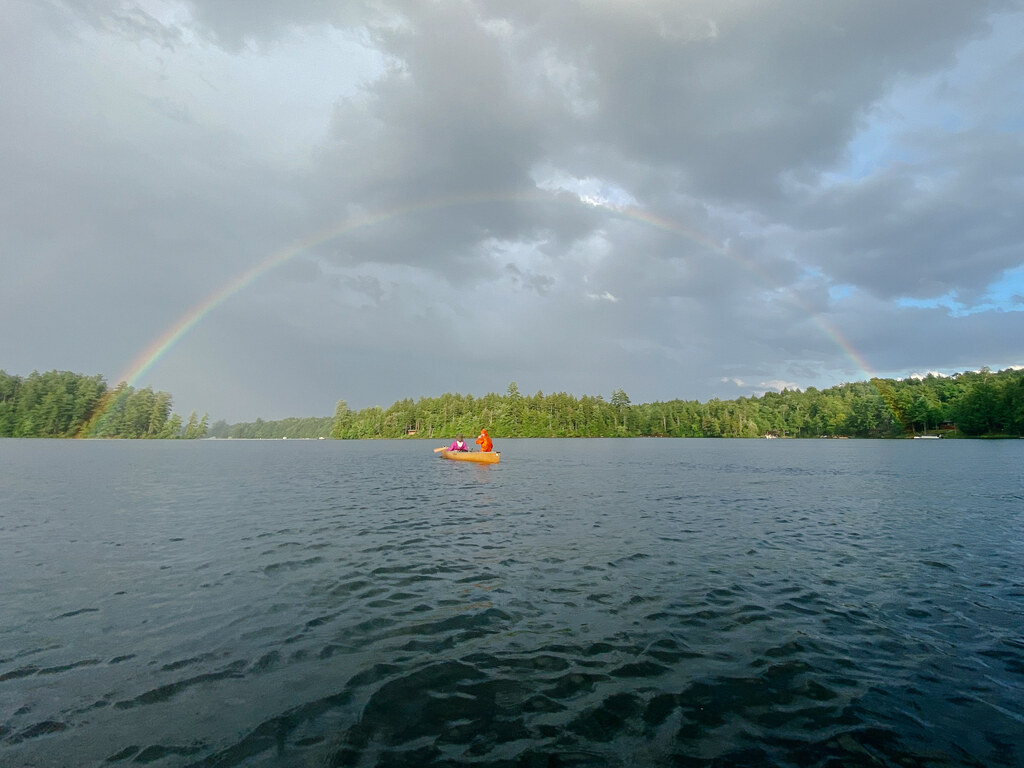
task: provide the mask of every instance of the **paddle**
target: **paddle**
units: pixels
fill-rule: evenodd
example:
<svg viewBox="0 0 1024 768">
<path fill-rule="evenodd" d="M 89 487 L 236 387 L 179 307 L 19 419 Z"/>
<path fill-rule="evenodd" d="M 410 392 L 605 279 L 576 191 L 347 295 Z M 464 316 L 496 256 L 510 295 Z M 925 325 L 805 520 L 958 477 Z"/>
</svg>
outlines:
<svg viewBox="0 0 1024 768">
<path fill-rule="evenodd" d="M 443 447 L 435 448 L 433 452 L 437 453 L 443 450 L 447 450 L 445 446 L 441 446 Z"/>
</svg>

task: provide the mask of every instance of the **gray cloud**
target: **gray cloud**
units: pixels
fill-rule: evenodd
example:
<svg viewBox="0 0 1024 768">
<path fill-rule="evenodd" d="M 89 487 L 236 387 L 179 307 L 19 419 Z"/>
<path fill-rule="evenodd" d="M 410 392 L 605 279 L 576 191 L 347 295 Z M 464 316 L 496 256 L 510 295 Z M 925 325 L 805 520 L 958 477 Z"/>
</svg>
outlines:
<svg viewBox="0 0 1024 768">
<path fill-rule="evenodd" d="M 328 413 L 341 396 L 356 408 L 450 390 L 483 394 L 516 380 L 522 389 L 604 394 L 623 386 L 633 399 L 733 397 L 779 382 L 823 386 L 868 375 L 1008 364 L 1019 361 L 1021 236 L 1021 148 L 1024 14 L 1018 2 L 957 3 L 936 14 L 933 3 L 690 2 L 572 4 L 471 2 L 153 2 L 91 2 L 16 4 L 0 34 L 0 173 L 0 322 L 18 329 L 4 345 L 0 365 L 15 374 L 57 367 L 116 377 L 213 295 L 217 304 L 135 383 L 172 391 L 178 407 L 233 420 Z"/>
</svg>

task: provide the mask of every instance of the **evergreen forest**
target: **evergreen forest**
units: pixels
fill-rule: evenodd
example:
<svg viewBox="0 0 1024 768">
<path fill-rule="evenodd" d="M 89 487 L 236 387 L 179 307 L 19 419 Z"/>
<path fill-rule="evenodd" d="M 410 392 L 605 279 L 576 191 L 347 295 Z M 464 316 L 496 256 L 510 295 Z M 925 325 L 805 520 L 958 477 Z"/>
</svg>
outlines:
<svg viewBox="0 0 1024 768">
<path fill-rule="evenodd" d="M 0 370 L 0 437 L 61 438 L 201 438 L 206 436 L 208 417 L 199 418 L 194 411 L 186 422 L 172 411 L 172 396 L 165 392 L 155 392 L 150 388 L 137 390 L 123 382 L 113 389 L 109 389 L 102 376 L 88 376 L 63 371 L 35 372 L 24 378 Z"/>
<path fill-rule="evenodd" d="M 479 396 L 455 394 L 399 400 L 386 409 L 379 406 L 354 411 L 339 399 L 333 417 L 312 417 L 230 424 L 222 420 L 208 428 L 208 417 L 192 413 L 187 421 L 172 412 L 172 395 L 147 388 L 138 390 L 123 382 L 110 390 L 101 376 L 87 376 L 63 371 L 35 372 L 24 378 L 0 371 L 0 437 L 191 438 L 290 439 L 313 438 L 356 439 L 416 438 L 447 440 L 460 432 L 473 437 L 485 426 L 493 437 L 793 437 L 896 438 L 935 433 L 948 437 L 1024 437 L 1024 370 L 1009 369 L 997 372 L 986 369 L 952 375 L 846 383 L 825 389 L 787 390 L 731 400 L 677 400 L 634 405 L 623 389 L 614 390 L 609 397 L 556 393 L 523 395 L 514 381 L 504 393 Z"/>
<path fill-rule="evenodd" d="M 1024 435 L 1024 370 L 1009 369 L 996 373 L 986 369 L 953 375 L 847 383 L 826 389 L 788 390 L 732 400 L 689 401 L 685 399 L 634 405 L 623 389 L 615 390 L 607 400 L 600 396 L 577 397 L 566 393 L 523 395 L 513 381 L 503 395 L 491 393 L 482 397 L 454 394 L 401 400 L 384 409 L 378 406 L 355 411 L 340 399 L 333 418 L 290 419 L 230 425 L 220 421 L 210 429 L 210 436 L 226 438 L 313 438 L 360 439 L 409 437 L 450 440 L 458 431 L 473 437 L 485 426 L 493 437 L 773 437 L 814 438 L 822 437 L 897 438 L 929 433 L 953 437 L 1000 437 Z"/>
</svg>

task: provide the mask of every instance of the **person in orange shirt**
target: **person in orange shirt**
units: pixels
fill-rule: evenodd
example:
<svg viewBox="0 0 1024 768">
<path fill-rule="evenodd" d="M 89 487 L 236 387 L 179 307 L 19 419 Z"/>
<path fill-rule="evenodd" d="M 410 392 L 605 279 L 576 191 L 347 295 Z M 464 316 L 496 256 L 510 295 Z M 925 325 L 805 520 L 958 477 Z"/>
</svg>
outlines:
<svg viewBox="0 0 1024 768">
<path fill-rule="evenodd" d="M 475 442 L 481 446 L 481 452 L 489 452 L 492 450 L 493 444 L 488 434 L 486 429 L 481 429 L 481 431 Z"/>
</svg>

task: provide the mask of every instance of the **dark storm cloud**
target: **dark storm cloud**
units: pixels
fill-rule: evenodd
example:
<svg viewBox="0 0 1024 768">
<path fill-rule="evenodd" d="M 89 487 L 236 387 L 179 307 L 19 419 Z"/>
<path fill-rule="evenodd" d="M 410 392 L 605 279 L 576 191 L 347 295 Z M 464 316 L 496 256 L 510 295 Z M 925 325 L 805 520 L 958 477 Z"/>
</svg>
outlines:
<svg viewBox="0 0 1024 768">
<path fill-rule="evenodd" d="M 585 133 L 572 132 L 570 141 L 589 140 L 655 168 L 678 172 L 698 193 L 747 198 L 753 194 L 773 194 L 780 172 L 823 165 L 835 160 L 855 130 L 858 114 L 872 104 L 896 78 L 952 64 L 958 45 L 987 31 L 988 14 L 1011 3 L 958 3 L 937 15 L 931 2 L 922 1 L 905 3 L 824 4 L 811 2 L 745 3 L 558 4 L 537 6 L 536 13 L 507 11 L 535 37 L 541 38 L 577 71 L 582 100 L 594 106 L 575 122 Z M 544 50 L 546 45 L 538 40 L 529 47 Z M 502 6 L 490 6 L 498 16 Z"/>
</svg>

